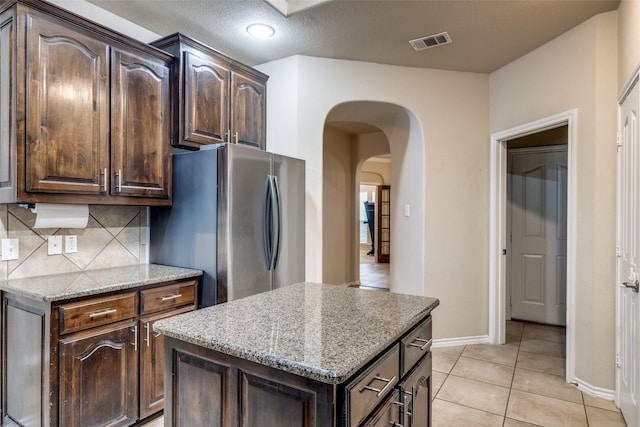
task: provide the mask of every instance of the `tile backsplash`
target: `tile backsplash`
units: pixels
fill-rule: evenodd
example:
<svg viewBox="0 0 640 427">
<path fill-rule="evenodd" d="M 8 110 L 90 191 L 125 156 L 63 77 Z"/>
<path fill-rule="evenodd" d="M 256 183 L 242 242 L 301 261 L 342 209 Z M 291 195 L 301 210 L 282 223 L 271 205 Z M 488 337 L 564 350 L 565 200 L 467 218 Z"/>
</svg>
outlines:
<svg viewBox="0 0 640 427">
<path fill-rule="evenodd" d="M 0 261 L 0 279 L 24 278 L 46 274 L 62 273 L 93 269 L 148 263 L 148 207 L 122 206 L 94 205 L 89 206 L 89 217 L 86 229 L 68 229 L 64 228 L 42 229 L 34 229 L 36 215 L 29 210 L 17 205 L 0 205 L 0 238 L 19 239 L 19 260 Z M 60 255 L 48 255 L 47 238 L 52 235 L 77 235 L 77 253 L 64 253 Z"/>
</svg>

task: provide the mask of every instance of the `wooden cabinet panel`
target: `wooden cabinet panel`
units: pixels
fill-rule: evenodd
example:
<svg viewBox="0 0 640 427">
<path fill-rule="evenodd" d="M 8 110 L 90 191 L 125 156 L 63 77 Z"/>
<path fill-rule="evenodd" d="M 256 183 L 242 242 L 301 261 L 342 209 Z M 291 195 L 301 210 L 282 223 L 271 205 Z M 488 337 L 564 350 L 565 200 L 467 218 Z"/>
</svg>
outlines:
<svg viewBox="0 0 640 427">
<path fill-rule="evenodd" d="M 94 299 L 61 305 L 59 308 L 60 316 L 60 334 L 64 334 L 133 318 L 136 316 L 136 292 L 126 294 Z"/>
<path fill-rule="evenodd" d="M 147 417 L 163 409 L 164 403 L 164 337 L 153 332 L 153 325 L 157 320 L 194 310 L 193 306 L 167 312 L 150 317 L 144 318 L 140 320 L 140 407 L 140 411 L 139 415 L 140 419 Z"/>
<path fill-rule="evenodd" d="M 180 283 L 144 290 L 140 292 L 141 298 L 141 314 L 146 314 L 163 310 L 163 311 L 188 304 L 192 306 L 191 308 L 195 310 L 195 305 L 197 280 L 189 280 Z"/>
<path fill-rule="evenodd" d="M 73 427 L 97 426 L 99 425 L 124 426 L 132 424 L 137 419 L 138 395 L 137 322 L 131 321 L 98 328 L 72 335 L 60 341 L 60 383 L 59 387 L 60 399 L 60 418 L 59 425 Z"/>
<path fill-rule="evenodd" d="M 189 51 L 184 51 L 184 140 L 198 145 L 222 143 L 227 141 L 227 134 L 229 130 L 229 102 L 228 97 L 229 93 L 231 72 L 228 68 L 209 57 L 202 58 Z"/>
<path fill-rule="evenodd" d="M 229 142 L 249 145 L 265 149 L 266 143 L 266 82 L 269 77 L 256 70 L 246 66 L 183 34 L 177 33 L 156 41 L 152 44 L 181 59 L 180 76 L 174 80 L 175 88 L 173 92 L 179 94 L 180 101 L 176 103 L 174 113 L 178 121 L 173 143 L 184 148 L 198 149 L 203 145 Z"/>
<path fill-rule="evenodd" d="M 14 16 L 11 10 L 0 14 L 0 203 L 10 202 L 14 201 L 17 193 L 17 183 L 16 134 L 14 115 L 14 106 L 15 98 L 12 93 L 11 88 L 15 79 L 15 43 Z"/>
<path fill-rule="evenodd" d="M 240 144 L 250 145 L 263 149 L 266 147 L 266 87 L 263 83 L 244 75 L 234 72 L 232 76 L 232 91 L 231 98 L 232 102 L 231 111 L 231 128 L 233 132 L 233 141 Z"/>
<path fill-rule="evenodd" d="M 38 192 L 94 194 L 106 193 L 105 171 L 109 168 L 109 138 L 108 45 L 82 33 L 75 28 L 51 21 L 37 15 L 27 14 L 27 40 L 26 63 L 27 86 L 26 113 L 25 192 Z"/>
<path fill-rule="evenodd" d="M 280 383 L 244 372 L 240 372 L 240 402 L 241 426 L 246 427 L 261 425 L 275 426 L 308 427 L 316 426 L 316 400 L 317 396 L 315 392 L 289 384 Z"/>
<path fill-rule="evenodd" d="M 400 418 L 400 413 L 398 404 L 399 392 L 400 391 L 396 390 L 393 393 L 377 411 L 372 416 L 369 421 L 364 423 L 362 427 L 384 427 L 404 425 L 398 423 Z"/>
<path fill-rule="evenodd" d="M 48 356 L 43 351 L 46 341 L 45 336 L 47 332 L 46 323 L 46 314 L 43 310 L 23 304 L 13 299 L 4 299 L 4 334 L 3 341 L 11 351 L 2 361 L 5 377 L 3 385 L 4 405 L 4 425 L 16 425 L 12 423 L 23 425 L 31 425 L 35 420 L 39 420 L 47 402 L 43 402 L 45 394 L 40 391 L 45 378 L 40 368 Z M 24 361 L 28 355 L 28 364 Z M 15 393 L 19 389 L 23 393 Z"/>
<path fill-rule="evenodd" d="M 169 387 L 172 387 L 173 397 L 173 406 L 165 409 L 165 423 L 177 427 L 224 427 L 237 425 L 237 415 L 233 408 L 236 404 L 236 398 L 235 393 L 237 380 L 232 377 L 232 371 L 230 367 L 186 353 L 176 353 L 175 366 L 175 377 L 169 376 L 169 381 L 165 383 L 165 389 L 169 395 Z"/>
<path fill-rule="evenodd" d="M 408 377 L 401 385 L 402 401 L 404 405 L 404 418 L 402 424 L 407 427 L 431 427 L 431 418 L 432 393 L 431 389 L 432 379 L 432 356 L 428 353 L 420 362 Z"/>
<path fill-rule="evenodd" d="M 112 119 L 111 139 L 112 163 L 112 193 L 119 195 L 166 198 L 170 196 L 171 169 L 170 152 L 165 146 L 171 138 L 170 125 L 171 121 L 170 86 L 170 65 L 148 55 L 136 54 L 112 48 L 112 105 L 111 109 Z"/>
</svg>

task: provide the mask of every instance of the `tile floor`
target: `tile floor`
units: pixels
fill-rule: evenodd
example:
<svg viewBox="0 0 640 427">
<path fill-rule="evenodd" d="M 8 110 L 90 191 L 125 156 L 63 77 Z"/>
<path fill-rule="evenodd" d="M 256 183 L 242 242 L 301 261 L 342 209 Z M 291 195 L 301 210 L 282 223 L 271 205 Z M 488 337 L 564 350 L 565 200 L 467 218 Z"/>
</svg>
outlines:
<svg viewBox="0 0 640 427">
<path fill-rule="evenodd" d="M 613 402 L 593 397 L 566 383 L 564 379 L 564 366 L 565 332 L 563 328 L 518 322 L 507 322 L 507 343 L 502 346 L 487 345 L 481 344 L 433 349 L 433 427 L 481 427 L 485 426 L 508 427 L 549 426 L 625 427 L 624 420 Z M 164 419 L 161 415 L 140 427 L 162 427 Z"/>
<path fill-rule="evenodd" d="M 433 349 L 433 427 L 489 426 L 508 427 L 531 426 L 555 426 L 622 427 L 626 425 L 621 414 L 612 402 L 590 396 L 565 382 L 565 328 L 511 321 L 507 323 L 507 344 L 499 346 L 481 344 Z"/>
</svg>

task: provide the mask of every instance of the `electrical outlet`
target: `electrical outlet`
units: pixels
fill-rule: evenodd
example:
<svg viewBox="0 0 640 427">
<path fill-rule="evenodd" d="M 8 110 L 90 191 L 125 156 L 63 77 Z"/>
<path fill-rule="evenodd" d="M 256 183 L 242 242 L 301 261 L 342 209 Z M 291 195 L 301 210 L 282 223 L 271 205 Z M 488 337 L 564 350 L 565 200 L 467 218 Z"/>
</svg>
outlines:
<svg viewBox="0 0 640 427">
<path fill-rule="evenodd" d="M 48 255 L 53 255 L 62 254 L 62 236 L 58 235 L 53 235 L 48 237 Z"/>
<path fill-rule="evenodd" d="M 19 257 L 19 239 L 2 239 L 2 254 L 1 259 L 2 261 L 13 260 L 17 260 Z"/>
<path fill-rule="evenodd" d="M 65 236 L 65 253 L 74 253 L 78 252 L 77 243 L 77 236 L 75 235 L 69 235 Z"/>
</svg>

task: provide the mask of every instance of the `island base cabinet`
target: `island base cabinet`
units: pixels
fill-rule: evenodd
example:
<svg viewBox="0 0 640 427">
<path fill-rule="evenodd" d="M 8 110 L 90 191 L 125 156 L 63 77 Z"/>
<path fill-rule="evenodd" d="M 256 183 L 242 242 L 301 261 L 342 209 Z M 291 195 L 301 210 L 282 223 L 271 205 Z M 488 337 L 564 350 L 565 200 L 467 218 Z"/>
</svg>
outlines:
<svg viewBox="0 0 640 427">
<path fill-rule="evenodd" d="M 298 376 L 230 356 L 185 342 L 165 337 L 165 396 L 165 427 L 193 427 L 204 426 L 211 427 L 250 426 L 325 427 L 334 425 L 333 416 L 334 386 Z"/>
<path fill-rule="evenodd" d="M 405 427 L 431 427 L 431 418 L 432 392 L 431 388 L 432 380 L 432 356 L 430 352 L 420 362 L 401 385 L 400 390 L 402 394 L 402 420 L 401 424 Z"/>
<path fill-rule="evenodd" d="M 137 323 L 133 320 L 74 334 L 60 341 L 60 425 L 69 427 L 110 426 L 126 426 L 134 423 L 137 418 L 138 358 Z"/>
</svg>

